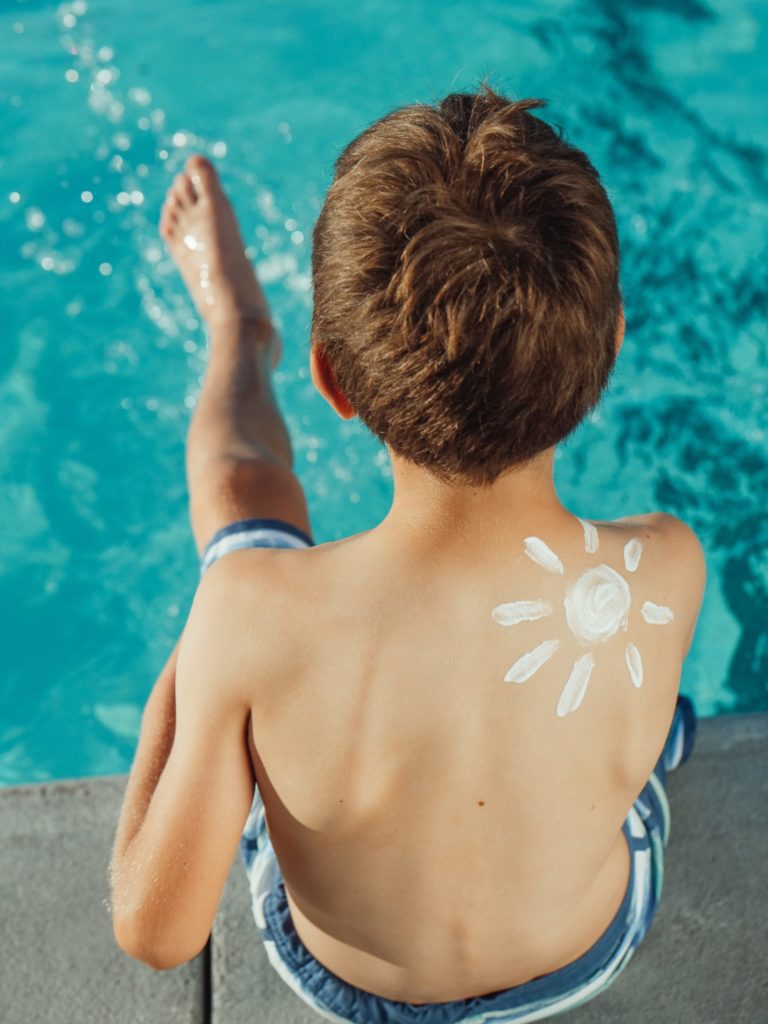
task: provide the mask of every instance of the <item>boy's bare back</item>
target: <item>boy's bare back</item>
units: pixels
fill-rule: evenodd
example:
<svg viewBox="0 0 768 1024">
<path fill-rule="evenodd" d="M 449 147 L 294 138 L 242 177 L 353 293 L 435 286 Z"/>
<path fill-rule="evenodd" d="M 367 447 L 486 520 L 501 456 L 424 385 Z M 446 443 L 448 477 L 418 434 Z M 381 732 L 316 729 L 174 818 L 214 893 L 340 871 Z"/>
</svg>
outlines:
<svg viewBox="0 0 768 1024">
<path fill-rule="evenodd" d="M 683 522 L 662 513 L 588 525 L 561 508 L 533 509 L 471 533 L 414 531 L 397 519 L 350 538 L 301 551 L 252 549 L 232 553 L 211 568 L 226 595 L 227 635 L 242 638 L 230 651 L 252 708 L 250 754 L 298 935 L 314 956 L 345 981 L 384 997 L 412 1002 L 443 1001 L 500 990 L 559 968 L 583 954 L 605 930 L 620 906 L 629 878 L 629 856 L 621 825 L 659 757 L 674 711 L 680 674 L 704 591 L 704 560 L 697 538 Z"/>
</svg>

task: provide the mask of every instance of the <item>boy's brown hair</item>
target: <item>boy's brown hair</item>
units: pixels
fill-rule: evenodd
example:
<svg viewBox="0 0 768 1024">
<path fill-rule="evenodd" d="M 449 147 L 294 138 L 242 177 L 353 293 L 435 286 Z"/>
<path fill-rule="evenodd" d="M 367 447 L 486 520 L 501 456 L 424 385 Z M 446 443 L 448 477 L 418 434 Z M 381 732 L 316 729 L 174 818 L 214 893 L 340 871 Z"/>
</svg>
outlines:
<svg viewBox="0 0 768 1024">
<path fill-rule="evenodd" d="M 477 94 L 453 93 L 434 106 L 415 104 L 399 108 L 373 123 L 344 149 L 335 164 L 335 175 L 313 232 L 312 269 L 314 297 L 311 340 L 325 351 L 337 385 L 366 426 L 395 452 L 450 482 L 484 485 L 567 437 L 597 402 L 613 369 L 621 304 L 618 233 L 611 203 L 589 158 L 528 110 L 547 105 L 541 98 L 510 101 L 484 84 Z"/>
</svg>

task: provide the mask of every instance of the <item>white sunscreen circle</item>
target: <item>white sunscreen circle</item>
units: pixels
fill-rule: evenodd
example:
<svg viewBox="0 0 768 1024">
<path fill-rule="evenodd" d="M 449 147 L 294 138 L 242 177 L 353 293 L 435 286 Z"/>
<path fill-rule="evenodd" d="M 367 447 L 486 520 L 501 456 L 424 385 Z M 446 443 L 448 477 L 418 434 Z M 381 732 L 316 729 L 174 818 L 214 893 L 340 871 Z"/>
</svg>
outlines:
<svg viewBox="0 0 768 1024">
<path fill-rule="evenodd" d="M 631 600 L 629 588 L 623 577 L 609 566 L 602 564 L 585 572 L 567 590 L 564 601 L 567 622 L 575 636 L 582 641 L 591 642 L 603 641 L 615 634 L 620 627 L 626 628 Z"/>
</svg>

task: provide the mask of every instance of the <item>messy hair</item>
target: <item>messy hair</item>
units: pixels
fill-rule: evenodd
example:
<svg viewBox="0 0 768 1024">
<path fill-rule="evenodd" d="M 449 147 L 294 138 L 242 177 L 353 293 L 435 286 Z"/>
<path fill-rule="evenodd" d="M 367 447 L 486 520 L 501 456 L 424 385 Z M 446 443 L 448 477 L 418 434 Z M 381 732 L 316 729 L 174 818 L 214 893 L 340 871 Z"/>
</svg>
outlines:
<svg viewBox="0 0 768 1024">
<path fill-rule="evenodd" d="M 434 106 L 422 103 L 401 107 L 374 122 L 342 151 L 335 163 L 335 174 L 313 232 L 312 271 L 314 300 L 310 341 L 324 350 L 338 387 L 365 425 L 395 452 L 452 483 L 490 484 L 507 469 L 525 463 L 568 436 L 597 403 L 613 369 L 621 304 L 618 233 L 612 207 L 598 173 L 585 154 L 529 110 L 547 105 L 543 99 L 509 100 L 484 84 L 477 93 L 452 93 Z"/>
</svg>

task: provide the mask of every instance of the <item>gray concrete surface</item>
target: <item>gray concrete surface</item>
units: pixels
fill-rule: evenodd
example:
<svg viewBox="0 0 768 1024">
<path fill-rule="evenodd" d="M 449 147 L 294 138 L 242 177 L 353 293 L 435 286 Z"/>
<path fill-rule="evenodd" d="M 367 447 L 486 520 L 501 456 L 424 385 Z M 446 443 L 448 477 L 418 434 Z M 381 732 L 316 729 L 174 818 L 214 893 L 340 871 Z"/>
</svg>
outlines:
<svg viewBox="0 0 768 1024">
<path fill-rule="evenodd" d="M 114 944 L 108 908 L 107 863 L 126 779 L 121 776 L 0 789 L 0 1021 L 5 1024 L 133 1024 L 137 1022 L 183 1024 L 312 1024 L 321 1019 L 287 988 L 268 962 L 258 940 L 241 865 L 236 861 L 227 883 L 208 949 L 187 966 L 161 973 L 128 959 Z M 609 990 L 585 1006 L 557 1019 L 587 1024 L 766 1024 L 768 1011 L 768 714 L 704 720 L 694 759 L 671 777 L 672 827 L 662 903 L 652 929 L 622 975 Z"/>
<path fill-rule="evenodd" d="M 108 901 L 107 867 L 126 779 L 122 776 L 0 789 L 0 1021 L 4 1024 L 151 1024 L 203 1024 L 205 974 L 202 955 L 176 971 L 160 973 L 126 956 L 114 943 Z"/>
</svg>

